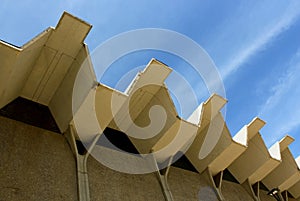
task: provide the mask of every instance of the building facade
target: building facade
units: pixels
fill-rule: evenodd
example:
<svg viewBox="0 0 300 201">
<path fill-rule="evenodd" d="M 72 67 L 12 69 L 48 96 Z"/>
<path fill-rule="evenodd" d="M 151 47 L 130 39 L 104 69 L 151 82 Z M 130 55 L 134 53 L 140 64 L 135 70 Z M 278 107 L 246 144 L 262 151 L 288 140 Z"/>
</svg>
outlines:
<svg viewBox="0 0 300 201">
<path fill-rule="evenodd" d="M 91 25 L 65 12 L 55 28 L 49 28 L 20 48 L 0 40 L 0 136 L 1 142 L 0 179 L 0 200 L 177 200 L 188 200 L 269 201 L 278 199 L 293 201 L 300 200 L 300 156 L 295 160 L 288 147 L 294 139 L 288 135 L 268 149 L 258 131 L 265 125 L 264 121 L 256 117 L 232 137 L 221 112 L 227 100 L 215 93 L 201 104 L 187 120 L 182 119 L 178 114 L 164 81 L 173 70 L 161 62 L 152 58 L 144 70 L 137 75 L 125 92 L 121 92 L 97 82 L 96 77 L 86 44 L 84 40 L 91 28 Z M 156 110 L 158 105 L 164 108 L 164 112 Z M 161 126 L 152 137 L 152 131 Z"/>
</svg>

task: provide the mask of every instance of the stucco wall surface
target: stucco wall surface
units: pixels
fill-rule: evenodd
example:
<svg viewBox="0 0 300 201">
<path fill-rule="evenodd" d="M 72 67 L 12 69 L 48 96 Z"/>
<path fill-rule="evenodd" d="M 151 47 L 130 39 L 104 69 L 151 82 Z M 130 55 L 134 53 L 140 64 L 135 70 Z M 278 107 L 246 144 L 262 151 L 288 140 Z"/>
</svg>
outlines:
<svg viewBox="0 0 300 201">
<path fill-rule="evenodd" d="M 169 177 L 168 182 L 175 201 L 184 201 L 188 200 L 191 201 L 216 201 L 218 200 L 215 193 L 214 192 L 213 188 L 211 187 L 203 176 L 197 173 L 189 171 L 174 167 L 171 167 L 169 173 Z"/>
<path fill-rule="evenodd" d="M 89 157 L 87 165 L 90 188 L 90 196 L 92 201 L 101 201 L 105 200 L 116 201 L 122 200 L 127 201 L 163 201 L 165 200 L 157 178 L 156 177 L 155 173 L 146 174 L 140 175 L 136 174 L 127 174 L 118 172 L 104 166 L 92 157 Z"/>
<path fill-rule="evenodd" d="M 59 201 L 67 200 L 78 201 L 77 191 L 76 168 L 75 159 L 67 142 L 63 135 L 42 129 L 0 116 L 0 201 L 16 201 L 23 200 L 38 201 L 42 200 L 48 201 L 52 200 Z M 108 200 L 113 201 L 123 200 L 128 201 L 165 201 L 156 173 L 138 175 L 121 173 L 113 170 L 103 165 L 90 156 L 87 163 L 90 191 L 90 196 L 92 201 Z M 168 179 L 169 186 L 175 201 L 218 201 L 216 194 L 204 175 L 171 166 Z M 253 199 L 241 185 L 231 182 L 223 181 L 222 186 L 222 192 L 226 200 L 231 201 L 252 201 Z M 261 191 L 260 196 L 262 201 L 270 201 L 275 199 L 267 195 L 265 191 Z"/>
<path fill-rule="evenodd" d="M 50 201 L 77 200 L 76 167 L 74 158 L 67 142 L 62 135 L 48 131 L 0 116 L 0 140 L 1 144 L 0 149 L 0 201 L 18 201 L 22 200 L 39 201 Z"/>
</svg>

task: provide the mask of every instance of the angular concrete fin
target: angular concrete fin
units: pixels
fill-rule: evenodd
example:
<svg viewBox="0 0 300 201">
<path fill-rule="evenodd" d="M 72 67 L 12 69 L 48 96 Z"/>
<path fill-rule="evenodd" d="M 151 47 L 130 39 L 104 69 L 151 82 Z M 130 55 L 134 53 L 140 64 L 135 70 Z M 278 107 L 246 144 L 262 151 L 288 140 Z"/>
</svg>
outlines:
<svg viewBox="0 0 300 201">
<path fill-rule="evenodd" d="M 89 92 L 96 84 L 92 74 L 88 65 L 84 65 L 82 69 L 80 65 L 84 62 L 88 55 L 86 46 L 82 46 L 82 47 L 75 60 L 70 67 L 70 69 L 67 73 L 57 89 L 54 94 L 49 105 L 49 107 L 61 131 L 64 132 L 67 128 L 69 124 L 73 117 L 73 115 L 84 101 Z M 77 78 L 76 83 L 74 82 Z"/>
<path fill-rule="evenodd" d="M 290 137 L 292 136 L 286 135 L 284 138 L 279 141 L 280 148 L 281 152 L 285 150 L 287 147 L 288 149 L 288 147 L 294 140 L 294 138 Z"/>
<path fill-rule="evenodd" d="M 0 104 L 0 108 L 7 104 L 16 98 L 21 95 L 22 90 L 32 70 L 34 64 L 46 42 L 49 36 L 53 30 L 49 28 L 24 45 L 20 48 L 0 40 L 0 91 L 1 97 Z"/>
<path fill-rule="evenodd" d="M 77 63 L 78 55 L 82 50 L 82 49 L 86 47 L 83 43 L 85 38 L 91 29 L 91 25 L 65 12 L 62 16 L 54 30 L 52 30 L 39 55 L 35 60 L 36 61 L 33 66 L 30 74 L 23 88 L 21 96 L 45 105 L 49 105 L 54 95 L 65 78 L 68 79 L 67 74 L 74 62 L 75 57 Z M 84 59 L 88 57 L 88 51 L 86 55 Z"/>
<path fill-rule="evenodd" d="M 292 137 L 291 139 L 290 136 L 284 137 L 283 140 L 278 144 L 282 143 L 282 145 L 284 149 L 281 150 L 281 155 L 282 159 L 281 162 L 276 169 L 275 169 L 262 180 L 266 187 L 270 189 L 277 187 L 283 192 L 287 190 L 297 183 L 300 179 L 300 173 L 298 167 L 292 154 L 288 148 L 288 143 L 289 145 L 292 141 Z"/>
<path fill-rule="evenodd" d="M 1 96 L 0 103 L 0 108 L 1 108 L 19 96 L 19 90 L 18 90 L 13 89 L 17 87 L 15 81 L 18 80 L 14 80 L 10 81 L 10 77 L 11 78 L 14 71 L 14 67 L 17 59 L 18 54 L 23 50 L 10 44 L 0 40 L 0 92 Z M 21 74 L 18 71 L 17 74 Z M 23 86 L 23 82 L 21 86 Z"/>
<path fill-rule="evenodd" d="M 105 129 L 112 120 L 114 118 L 114 114 L 118 111 L 124 103 L 126 101 L 127 97 L 126 95 L 105 85 L 101 84 L 100 83 L 97 87 L 95 97 L 95 102 L 94 106 L 98 121 L 99 124 L 102 129 Z"/>
<path fill-rule="evenodd" d="M 247 125 L 248 133 L 248 140 L 252 139 L 259 131 L 265 124 L 265 122 L 259 118 L 257 117 L 256 117 Z"/>
<path fill-rule="evenodd" d="M 247 146 L 249 140 L 251 140 L 257 133 L 258 135 L 259 130 L 265 125 L 265 122 L 257 117 L 253 119 L 249 124 L 244 126 L 233 138 L 233 140 L 237 142 L 246 146 Z"/>
<path fill-rule="evenodd" d="M 55 29 L 55 30 L 57 33 L 62 32 L 69 32 L 69 34 L 71 34 L 70 31 L 72 31 L 74 28 L 76 31 L 76 35 L 70 35 L 71 37 L 76 37 L 80 43 L 82 43 L 88 34 L 92 27 L 92 25 L 79 18 L 78 18 L 67 12 L 64 12 L 59 20 L 59 21 Z M 67 39 L 68 41 L 68 38 L 62 38 L 65 40 Z"/>
<path fill-rule="evenodd" d="M 176 123 L 173 124 L 152 148 L 152 150 L 154 153 L 155 157 L 157 161 L 161 162 L 174 155 L 179 151 L 185 153 L 189 147 L 189 146 L 193 141 L 193 140 L 196 135 L 198 127 L 196 125 L 192 124 L 191 123 L 181 119 L 177 119 Z"/>
<path fill-rule="evenodd" d="M 69 56 L 75 57 L 77 54 L 82 45 L 84 40 L 88 34 L 92 27 L 91 25 L 78 18 L 77 18 L 70 14 L 66 12 L 64 12 L 57 25 L 54 31 L 54 32 L 49 38 L 47 45 L 48 46 L 59 51 L 64 52 L 64 54 L 71 55 Z"/>
<path fill-rule="evenodd" d="M 147 65 L 143 72 L 141 74 L 142 77 L 147 80 L 149 84 L 153 84 L 151 83 L 158 84 L 162 84 L 172 71 L 172 69 L 166 65 L 159 61 L 153 58 L 150 61 Z"/>
<path fill-rule="evenodd" d="M 295 140 L 292 137 L 287 135 L 278 142 L 277 142 L 271 146 L 268 150 L 270 154 L 271 157 L 277 160 L 281 161 L 281 152 L 283 152 L 287 147 L 288 149 L 289 144 L 290 144 Z"/>
<path fill-rule="evenodd" d="M 155 59 L 151 59 L 144 70 L 139 74 L 136 77 L 131 83 L 125 91 L 128 94 L 132 93 L 134 90 L 142 87 L 148 85 L 154 85 L 163 86 L 165 80 L 169 75 L 172 71 L 172 69 L 161 62 Z"/>
<path fill-rule="evenodd" d="M 277 159 L 275 160 L 281 161 L 281 153 L 280 146 L 279 142 L 277 142 L 271 146 L 268 150 L 270 155 L 273 159 Z"/>
<path fill-rule="evenodd" d="M 238 133 L 234 135 L 232 139 L 234 139 L 232 140 L 242 145 L 247 146 L 248 142 L 248 138 L 247 125 L 244 126 L 244 127 L 237 132 Z"/>
<path fill-rule="evenodd" d="M 201 114 L 202 116 L 203 107 L 204 103 L 202 102 L 193 112 L 189 117 L 187 120 L 188 121 L 194 124 L 198 125 L 200 124 Z"/>
<path fill-rule="evenodd" d="M 188 121 L 194 124 L 199 125 L 200 125 L 201 121 L 201 118 L 204 117 L 208 118 L 213 119 L 224 106 L 227 102 L 227 100 L 220 96 L 216 94 L 212 94 L 204 103 L 202 102 L 194 111 L 190 116 L 188 119 Z"/>
<path fill-rule="evenodd" d="M 208 100 L 204 103 L 205 107 L 208 107 L 211 112 L 213 118 L 218 112 L 219 112 L 228 101 L 219 95 L 217 94 L 212 94 Z"/>
<path fill-rule="evenodd" d="M 187 120 L 194 124 L 199 125 L 201 124 L 202 128 L 203 128 L 213 119 L 217 116 L 222 108 L 227 102 L 227 100 L 220 96 L 216 94 L 212 94 L 204 103 L 201 103 L 191 115 Z"/>
</svg>

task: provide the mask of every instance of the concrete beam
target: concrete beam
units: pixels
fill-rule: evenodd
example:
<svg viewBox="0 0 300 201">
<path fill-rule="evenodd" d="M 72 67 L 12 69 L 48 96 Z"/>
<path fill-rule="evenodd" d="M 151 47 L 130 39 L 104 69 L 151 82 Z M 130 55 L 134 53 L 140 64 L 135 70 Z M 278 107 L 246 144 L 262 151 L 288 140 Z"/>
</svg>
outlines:
<svg viewBox="0 0 300 201">
<path fill-rule="evenodd" d="M 89 58 L 87 47 L 83 46 L 77 55 L 65 77 L 60 84 L 60 85 L 55 92 L 49 104 L 49 108 L 57 123 L 61 131 L 64 132 L 68 127 L 69 123 L 73 120 L 73 116 L 78 110 L 87 97 L 91 90 L 94 90 L 97 85 L 96 79 L 91 63 L 87 61 Z M 95 105 L 91 105 L 92 108 Z"/>
<path fill-rule="evenodd" d="M 0 102 L 0 108 L 1 108 L 16 98 L 21 95 L 22 90 L 27 80 L 30 75 L 34 65 L 42 50 L 48 38 L 52 34 L 53 29 L 49 28 L 36 37 L 32 40 L 23 46 L 19 48 L 11 45 L 0 40 L 0 93 L 1 97 Z"/>
<path fill-rule="evenodd" d="M 168 158 L 173 155 L 174 155 L 179 152 L 185 153 L 189 147 L 196 135 L 197 134 L 198 126 L 190 123 L 181 119 L 177 119 L 177 120 L 167 131 L 152 148 L 152 152 L 158 162 L 162 163 Z"/>
<path fill-rule="evenodd" d="M 200 173 L 204 171 L 212 160 L 209 155 L 203 159 L 199 158 L 200 153 L 207 153 L 211 151 L 216 145 L 215 152 L 221 152 L 223 146 L 225 147 L 229 144 L 227 132 L 229 132 L 226 126 L 220 111 L 227 101 L 223 98 L 218 95 L 213 94 L 210 98 L 199 106 L 192 114 L 188 120 L 194 123 L 199 125 L 197 132 L 197 134 L 190 147 L 186 153 L 186 155 L 195 167 Z M 222 140 L 218 140 L 219 137 L 225 139 L 223 144 L 216 144 Z M 208 135 L 208 133 L 213 133 L 213 135 Z M 215 136 L 216 133 L 219 136 Z"/>
<path fill-rule="evenodd" d="M 213 128 L 215 133 L 220 131 L 220 138 L 214 140 L 217 140 L 215 145 L 209 154 L 204 158 L 200 159 L 199 155 L 199 151 L 196 151 L 200 149 L 199 147 L 203 142 L 203 140 L 209 129 L 209 126 L 208 126 L 199 133 L 195 139 L 194 142 L 186 154 L 187 156 L 195 167 L 200 173 L 204 171 L 208 167 L 210 171 L 213 176 L 217 174 L 225 169 L 237 158 L 247 149 L 245 145 L 235 141 L 231 137 L 231 135 L 220 112 L 211 122 L 210 127 Z"/>
<path fill-rule="evenodd" d="M 127 134 L 132 142 L 139 151 L 141 153 L 149 153 L 152 148 L 163 135 L 175 122 L 178 115 L 173 102 L 165 85 L 164 82 L 167 77 L 171 72 L 170 68 L 164 64 L 154 59 L 152 59 L 144 70 L 136 76 L 126 91 L 127 99 L 119 109 L 111 108 L 114 110 L 113 119 L 108 126 L 121 131 Z M 114 105 L 118 98 L 114 95 L 112 98 L 112 105 Z"/>
<path fill-rule="evenodd" d="M 295 160 L 288 147 L 288 145 L 294 141 L 295 140 L 291 137 L 289 136 L 285 136 L 279 143 L 280 150 L 281 156 L 281 163 L 269 174 L 265 177 L 262 181 L 267 188 L 271 189 L 275 188 L 279 188 L 282 192 L 289 189 L 290 188 L 297 183 L 300 179 L 299 172 L 299 168 Z"/>
<path fill-rule="evenodd" d="M 68 72 L 77 55 L 83 46 L 84 46 L 83 41 L 87 35 L 91 28 L 91 25 L 65 12 L 63 14 L 56 27 L 50 34 L 41 51 L 39 57 L 35 59 L 36 61 L 22 91 L 22 96 L 26 98 L 45 105 L 49 104 L 53 96 Z"/>
<path fill-rule="evenodd" d="M 257 171 L 264 171 L 259 168 L 264 167 L 264 169 L 271 167 L 265 165 L 272 159 L 264 142 L 260 134 L 259 135 L 259 131 L 265 124 L 265 122 L 258 118 L 255 118 L 252 122 L 242 128 L 234 138 L 234 139 L 239 138 L 240 141 L 247 146 L 247 150 L 230 165 L 228 169 L 235 177 L 240 183 L 244 183 L 248 178 L 251 185 L 255 184 L 257 182 L 261 179 L 258 175 Z"/>
</svg>

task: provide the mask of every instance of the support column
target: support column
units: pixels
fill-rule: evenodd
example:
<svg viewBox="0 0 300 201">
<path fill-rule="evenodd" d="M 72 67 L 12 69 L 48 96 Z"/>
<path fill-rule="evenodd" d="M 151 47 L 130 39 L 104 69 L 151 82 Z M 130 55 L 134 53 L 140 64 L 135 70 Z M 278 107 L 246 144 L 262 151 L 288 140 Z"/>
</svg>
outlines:
<svg viewBox="0 0 300 201">
<path fill-rule="evenodd" d="M 242 185 L 252 196 L 252 198 L 256 201 L 261 201 L 259 196 L 260 182 L 256 182 L 256 183 L 252 185 L 249 181 L 248 178 Z"/>
<path fill-rule="evenodd" d="M 167 167 L 161 170 L 159 168 L 157 164 L 157 162 L 154 155 L 153 154 L 153 158 L 154 164 L 155 162 L 157 176 L 161 186 L 163 193 L 164 196 L 166 201 L 174 201 L 171 191 L 169 187 L 167 178 L 169 173 L 169 171 L 173 158 L 173 156 L 168 159 L 168 163 Z"/>
<path fill-rule="evenodd" d="M 214 176 L 212 174 L 209 168 L 207 168 L 206 171 L 205 171 L 209 181 L 213 187 L 217 195 L 219 201 L 225 201 L 225 199 L 223 195 L 222 194 L 221 189 L 223 178 L 223 171 L 220 172 Z"/>
<path fill-rule="evenodd" d="M 70 131 L 65 134 L 65 136 L 67 139 L 75 156 L 76 161 L 77 173 L 77 181 L 78 195 L 79 201 L 90 201 L 89 186 L 87 168 L 87 159 L 98 140 L 101 135 L 102 134 L 97 134 L 94 139 L 92 143 L 88 149 L 86 153 L 82 154 L 84 155 L 79 154 L 75 139 L 75 130 L 71 124 L 69 128 Z"/>
</svg>

